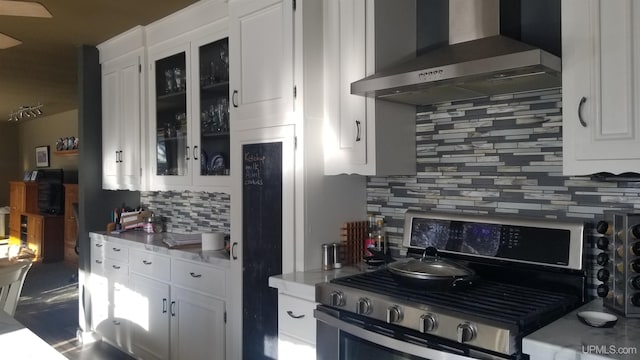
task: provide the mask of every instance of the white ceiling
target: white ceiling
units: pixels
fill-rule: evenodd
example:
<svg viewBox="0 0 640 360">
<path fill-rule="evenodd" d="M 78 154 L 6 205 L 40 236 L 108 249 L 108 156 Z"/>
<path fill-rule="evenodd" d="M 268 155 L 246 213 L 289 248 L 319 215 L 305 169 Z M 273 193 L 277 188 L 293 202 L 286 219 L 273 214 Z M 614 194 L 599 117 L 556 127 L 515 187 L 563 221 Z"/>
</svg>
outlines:
<svg viewBox="0 0 640 360">
<path fill-rule="evenodd" d="M 77 48 L 82 45 L 96 45 L 116 35 L 137 25 L 145 25 L 196 2 L 196 0 L 135 0 L 131 1 L 113 0 L 39 0 L 52 14 L 53 18 L 37 18 L 6 16 L 0 16 L 0 32 L 22 41 L 21 45 L 0 51 L 0 121 L 7 121 L 8 114 L 22 106 L 36 105 L 42 102 L 45 114 L 49 115 L 77 108 Z"/>
</svg>

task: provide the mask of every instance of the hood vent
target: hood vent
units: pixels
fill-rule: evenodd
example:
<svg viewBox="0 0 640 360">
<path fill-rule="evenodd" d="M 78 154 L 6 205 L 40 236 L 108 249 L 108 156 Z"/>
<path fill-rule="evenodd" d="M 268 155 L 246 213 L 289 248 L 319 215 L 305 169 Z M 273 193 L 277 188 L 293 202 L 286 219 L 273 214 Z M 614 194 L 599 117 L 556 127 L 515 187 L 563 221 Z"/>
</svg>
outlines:
<svg viewBox="0 0 640 360">
<path fill-rule="evenodd" d="M 449 0 L 449 45 L 441 47 L 402 64 L 379 71 L 372 75 L 351 84 L 351 93 L 402 103 L 417 105 L 426 105 L 440 102 L 461 100 L 493 95 L 552 88 L 561 86 L 561 58 L 539 48 L 497 34 L 499 27 L 499 6 L 497 0 L 468 1 L 464 0 Z"/>
</svg>

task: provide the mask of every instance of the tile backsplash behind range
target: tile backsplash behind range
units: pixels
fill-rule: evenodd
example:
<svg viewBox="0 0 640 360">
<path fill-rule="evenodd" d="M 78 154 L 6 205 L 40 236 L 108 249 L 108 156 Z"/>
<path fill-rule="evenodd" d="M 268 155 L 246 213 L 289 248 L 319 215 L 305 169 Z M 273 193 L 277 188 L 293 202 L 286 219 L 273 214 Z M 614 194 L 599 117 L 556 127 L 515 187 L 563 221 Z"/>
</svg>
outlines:
<svg viewBox="0 0 640 360">
<path fill-rule="evenodd" d="M 532 217 L 589 221 L 601 219 L 604 210 L 619 210 L 630 211 L 640 208 L 640 183 L 628 182 L 596 182 L 587 177 L 568 177 L 562 175 L 562 89 L 552 89 L 544 91 L 497 96 L 417 108 L 417 176 L 369 177 L 367 183 L 368 211 L 384 217 L 387 232 L 392 246 L 398 248 L 402 241 L 403 214 L 408 209 L 491 214 L 511 214 Z"/>
<path fill-rule="evenodd" d="M 153 211 L 156 216 L 161 216 L 167 218 L 167 231 L 178 232 L 199 232 L 222 231 L 228 234 L 230 231 L 230 195 L 223 193 L 193 192 L 188 191 L 180 192 L 166 191 L 168 192 L 141 192 L 141 203 L 147 208 Z"/>
</svg>

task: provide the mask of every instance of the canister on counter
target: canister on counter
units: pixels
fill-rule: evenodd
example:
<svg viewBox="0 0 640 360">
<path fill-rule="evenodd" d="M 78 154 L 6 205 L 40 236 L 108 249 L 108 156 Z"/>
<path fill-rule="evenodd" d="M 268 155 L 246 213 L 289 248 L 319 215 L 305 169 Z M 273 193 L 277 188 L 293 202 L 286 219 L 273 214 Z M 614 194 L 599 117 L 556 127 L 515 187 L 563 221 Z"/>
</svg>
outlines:
<svg viewBox="0 0 640 360">
<path fill-rule="evenodd" d="M 328 270 L 333 269 L 334 265 L 334 258 L 333 245 L 331 244 L 322 244 L 322 266 L 323 270 Z"/>
</svg>

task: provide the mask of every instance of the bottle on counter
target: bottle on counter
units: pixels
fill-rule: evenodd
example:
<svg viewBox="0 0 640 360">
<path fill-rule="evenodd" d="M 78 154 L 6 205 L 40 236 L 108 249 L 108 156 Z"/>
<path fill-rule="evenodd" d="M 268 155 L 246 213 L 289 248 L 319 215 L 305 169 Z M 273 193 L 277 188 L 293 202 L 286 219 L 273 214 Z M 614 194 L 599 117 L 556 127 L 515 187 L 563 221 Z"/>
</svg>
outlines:
<svg viewBox="0 0 640 360">
<path fill-rule="evenodd" d="M 384 227 L 384 223 L 383 219 L 378 219 L 376 223 L 376 237 L 375 235 L 376 240 L 375 244 L 376 250 L 377 250 L 383 253 L 386 253 L 387 246 L 386 245 L 386 241 Z"/>
<path fill-rule="evenodd" d="M 367 256 L 373 256 L 373 255 L 368 249 L 371 247 L 375 248 L 375 240 L 376 224 L 374 215 L 372 213 L 368 213 L 368 233 L 366 239 L 365 237 L 364 246 L 364 255 Z"/>
</svg>

